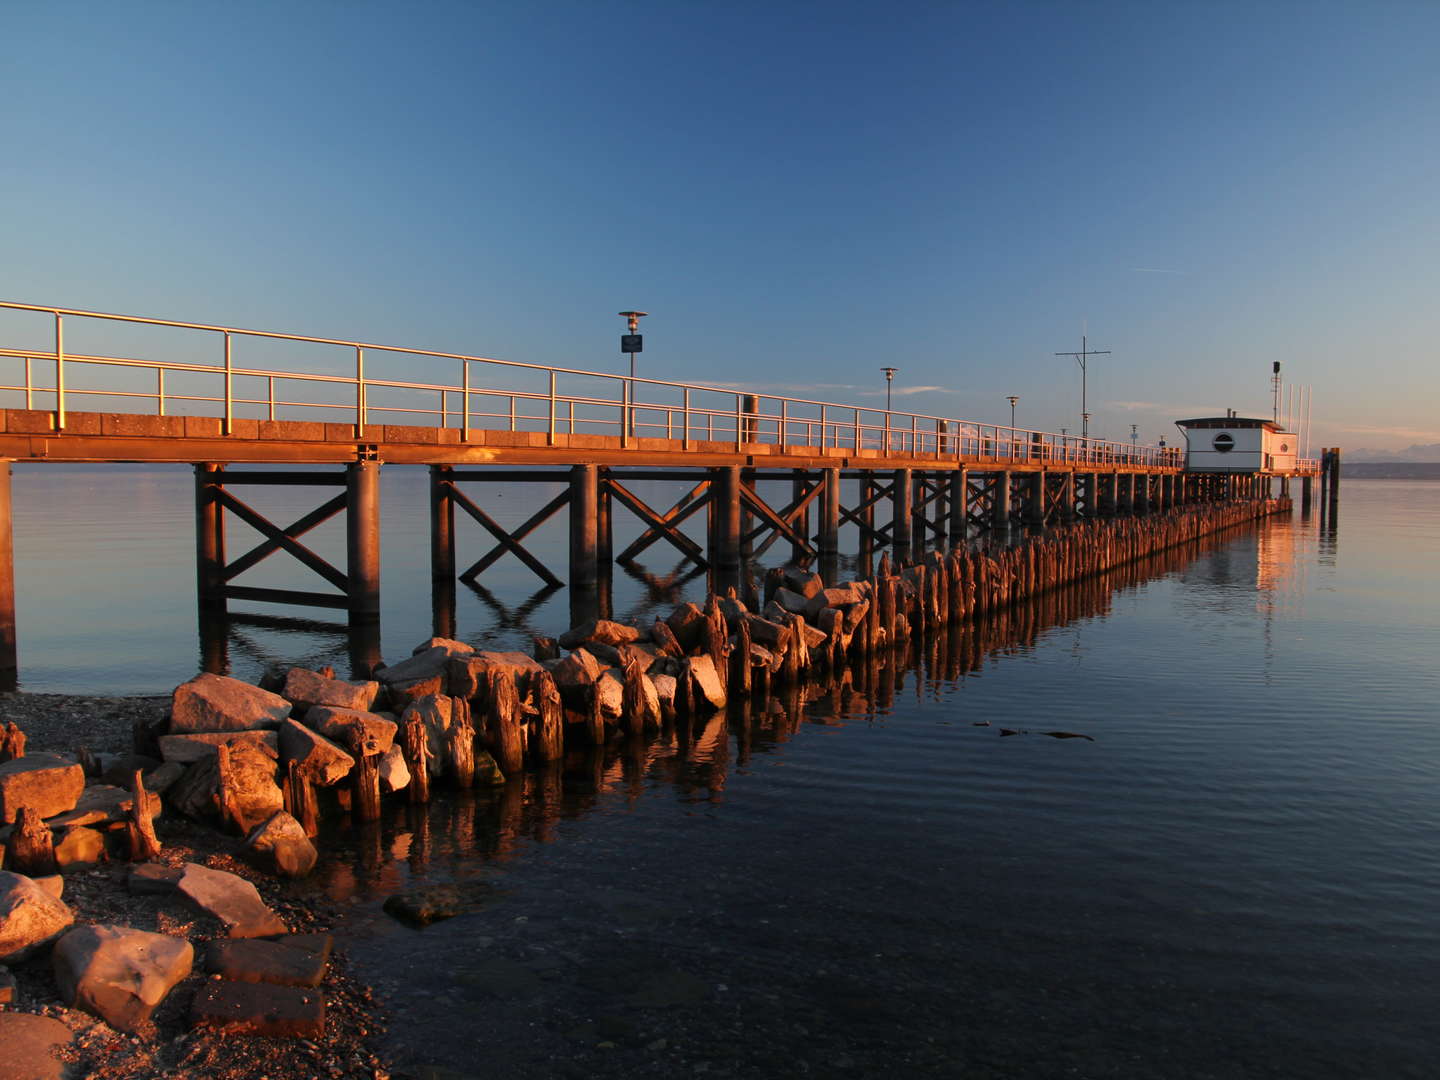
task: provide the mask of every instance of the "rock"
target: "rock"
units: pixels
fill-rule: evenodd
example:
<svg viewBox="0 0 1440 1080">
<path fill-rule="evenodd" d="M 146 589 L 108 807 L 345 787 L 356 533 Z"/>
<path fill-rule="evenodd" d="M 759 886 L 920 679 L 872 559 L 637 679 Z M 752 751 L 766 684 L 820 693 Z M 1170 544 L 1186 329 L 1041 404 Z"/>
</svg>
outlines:
<svg viewBox="0 0 1440 1080">
<path fill-rule="evenodd" d="M 471 647 L 457 642 L 449 641 L 443 644 L 434 645 L 392 666 L 380 669 L 376 674 L 378 680 L 388 686 L 438 678 L 443 680 L 446 675 L 449 661 L 452 656 L 464 656 L 474 652 Z"/>
<path fill-rule="evenodd" d="M 18 987 L 14 976 L 6 967 L 0 967 L 0 1005 L 15 1004 L 18 991 Z"/>
<path fill-rule="evenodd" d="M 122 788 L 128 791 L 136 768 L 143 774 L 147 774 L 160 766 L 161 761 L 146 755 L 133 754 L 102 755 L 103 767 L 100 779 L 102 784 Z"/>
<path fill-rule="evenodd" d="M 475 783 L 479 786 L 502 786 L 506 783 L 506 779 L 498 764 L 490 753 L 483 749 L 476 749 L 474 761 L 475 771 Z"/>
<path fill-rule="evenodd" d="M 0 1047 L 4 1048 L 0 1060 L 0 1080 L 63 1080 L 66 1068 L 54 1051 L 70 1046 L 74 1040 L 73 1032 L 60 1021 L 46 1016 L 5 1011 L 0 1013 Z"/>
<path fill-rule="evenodd" d="M 426 752 L 428 773 L 433 777 L 446 771 L 449 761 L 447 734 L 452 724 L 454 707 L 451 696 L 434 694 L 419 698 L 406 708 L 401 720 L 402 728 L 416 718 L 425 724 L 426 732 Z"/>
<path fill-rule="evenodd" d="M 647 672 L 661 653 L 655 645 L 648 643 L 632 643 L 620 646 L 616 650 L 618 662 L 614 665 L 623 669 L 627 664 L 633 661 L 640 665 L 642 672 Z"/>
<path fill-rule="evenodd" d="M 684 651 L 688 652 L 698 646 L 701 632 L 705 621 L 705 616 L 699 607 L 692 603 L 686 603 L 681 605 L 666 619 L 666 623 L 673 633 Z"/>
<path fill-rule="evenodd" d="M 852 633 L 857 628 L 868 612 L 869 608 L 869 601 L 863 599 L 855 603 L 845 605 L 840 608 L 843 616 L 843 625 L 847 633 Z"/>
<path fill-rule="evenodd" d="M 735 597 L 727 595 L 718 599 L 718 603 L 721 613 L 726 621 L 727 627 L 733 628 L 737 621 L 748 613 L 748 609 L 744 603 Z"/>
<path fill-rule="evenodd" d="M 601 619 L 591 621 L 571 629 L 560 636 L 559 643 L 562 648 L 573 649 L 583 642 L 591 640 L 614 647 L 640 640 L 643 635 L 639 629 L 608 620 Z"/>
<path fill-rule="evenodd" d="M 579 647 L 583 648 L 593 656 L 604 667 L 615 667 L 621 664 L 619 649 L 602 642 L 586 641 L 579 644 Z"/>
<path fill-rule="evenodd" d="M 282 810 L 248 833 L 241 851 L 263 869 L 284 877 L 293 878 L 303 877 L 312 871 L 319 856 L 300 822 Z"/>
<path fill-rule="evenodd" d="M 368 711 L 319 706 L 310 709 L 305 716 L 305 725 L 343 748 L 353 748 L 356 728 L 362 732 L 371 753 L 385 754 L 393 745 L 398 726 L 395 721 L 379 714 Z"/>
<path fill-rule="evenodd" d="M 209 944 L 206 955 L 206 971 L 231 981 L 305 987 L 317 987 L 323 979 L 332 947 L 331 935 L 326 934 L 288 935 L 273 941 L 257 940 L 217 940 Z"/>
<path fill-rule="evenodd" d="M 48 820 L 47 824 L 53 829 L 120 822 L 129 818 L 133 805 L 133 799 L 128 788 L 100 784 L 86 787 L 73 809 Z M 162 803 L 159 795 L 146 790 L 146 805 L 153 816 L 162 813 Z"/>
<path fill-rule="evenodd" d="M 20 806 L 30 806 L 43 818 L 50 818 L 74 809 L 85 788 L 84 772 L 79 764 L 55 754 L 35 753 L 0 764 L 0 823 L 13 823 Z"/>
<path fill-rule="evenodd" d="M 394 918 L 412 925 L 421 926 L 481 909 L 496 897 L 497 891 L 490 882 L 483 880 L 470 880 L 453 884 L 426 886 L 391 895 L 383 904 L 383 909 Z"/>
<path fill-rule="evenodd" d="M 591 689 L 605 670 L 592 654 L 581 648 L 571 653 L 551 670 L 556 684 L 567 706 L 576 709 L 588 709 Z"/>
<path fill-rule="evenodd" d="M 539 662 L 522 652 L 479 651 L 467 656 L 452 656 L 448 665 L 449 690 L 452 695 L 469 699 L 477 696 L 487 684 L 490 670 L 499 669 L 510 673 L 522 695 L 528 692 L 531 678 L 543 670 Z"/>
<path fill-rule="evenodd" d="M 178 892 L 198 909 L 218 919 L 226 926 L 229 938 L 263 937 L 288 933 L 284 923 L 263 902 L 254 886 L 237 875 L 204 867 L 194 863 L 186 863 L 177 884 Z"/>
<path fill-rule="evenodd" d="M 230 774 L 236 798 L 236 809 L 246 822 L 261 822 L 283 807 L 283 796 L 276 782 L 276 763 L 264 749 L 241 742 L 229 749 Z M 198 820 L 218 814 L 218 760 L 212 755 L 191 764 L 167 794 L 170 805 L 179 812 Z"/>
<path fill-rule="evenodd" d="M 73 923 L 74 916 L 70 908 L 31 878 L 0 870 L 0 963 L 10 963 L 24 959 L 41 949 Z"/>
<path fill-rule="evenodd" d="M 128 890 L 134 895 L 168 895 L 175 892 L 184 871 L 157 863 L 144 863 L 132 869 L 127 879 Z"/>
<path fill-rule="evenodd" d="M 727 699 L 725 690 L 720 680 L 711 657 L 704 655 L 688 658 L 687 665 L 689 677 L 693 680 L 698 699 L 703 698 L 715 709 L 724 708 Z"/>
<path fill-rule="evenodd" d="M 598 697 L 602 714 L 611 718 L 618 718 L 623 710 L 624 685 L 622 672 L 610 667 L 603 672 L 595 684 L 595 692 Z"/>
<path fill-rule="evenodd" d="M 297 762 L 302 773 L 318 785 L 329 785 L 337 782 L 349 774 L 355 763 L 352 756 L 327 738 L 292 720 L 287 720 L 280 729 L 279 738 L 282 761 L 287 764 L 291 761 Z"/>
<path fill-rule="evenodd" d="M 57 867 L 63 874 L 93 868 L 107 859 L 104 837 L 96 830 L 82 826 L 74 826 L 64 830 L 55 843 L 54 852 Z"/>
<path fill-rule="evenodd" d="M 325 1022 L 325 1003 L 317 989 L 221 980 L 209 980 L 196 994 L 191 1008 L 191 1021 L 195 1028 L 213 1028 L 272 1037 L 288 1036 L 315 1039 L 323 1038 Z"/>
<path fill-rule="evenodd" d="M 799 626 L 804 645 L 807 650 L 817 649 L 828 640 L 828 634 L 805 621 L 803 616 L 791 626 Z"/>
<path fill-rule="evenodd" d="M 328 677 L 307 669 L 296 667 L 287 672 L 281 695 L 298 707 L 311 708 L 318 706 L 365 711 L 372 709 L 379 691 L 379 683 L 374 681 L 348 682 Z"/>
<path fill-rule="evenodd" d="M 781 588 L 776 591 L 772 601 L 786 612 L 801 614 L 806 612 L 808 604 L 808 598 L 785 588 Z"/>
<path fill-rule="evenodd" d="M 823 580 L 819 574 L 793 566 L 785 566 L 783 570 L 783 583 L 785 588 L 808 599 L 821 592 L 824 588 Z"/>
<path fill-rule="evenodd" d="M 779 623 L 759 616 L 751 615 L 746 618 L 752 642 L 761 645 L 773 651 L 782 651 L 789 642 L 790 632 L 787 627 Z"/>
<path fill-rule="evenodd" d="M 112 925 L 86 925 L 69 931 L 56 944 L 52 958 L 58 992 L 66 1004 L 95 1014 L 119 1031 L 132 1033 L 148 1021 L 154 1009 L 178 982 L 190 974 L 194 952 L 188 940 Z"/>
<path fill-rule="evenodd" d="M 52 896 L 58 900 L 63 898 L 64 880 L 62 876 L 58 874 L 38 876 L 32 879 L 38 885 Z"/>
<path fill-rule="evenodd" d="M 218 745 L 234 746 L 241 743 L 264 746 L 278 758 L 278 736 L 275 730 L 248 730 L 246 731 L 193 733 L 165 735 L 158 740 L 162 756 L 167 763 L 189 764 L 215 754 Z M 150 787 L 150 778 L 146 777 L 146 785 Z"/>
<path fill-rule="evenodd" d="M 810 598 L 804 613 L 808 620 L 815 621 L 820 610 L 826 607 L 837 607 L 865 600 L 864 592 L 852 582 L 841 586 L 823 589 Z"/>
<path fill-rule="evenodd" d="M 158 796 L 163 795 L 185 772 L 185 765 L 178 762 L 165 762 L 143 778 L 148 792 Z"/>
<path fill-rule="evenodd" d="M 382 757 L 378 765 L 378 771 L 382 792 L 394 792 L 402 790 L 408 786 L 412 778 L 400 746 L 393 745 Z"/>
<path fill-rule="evenodd" d="M 677 681 L 674 676 L 666 675 L 657 675 L 650 678 L 656 691 L 658 699 L 663 706 L 673 709 L 677 687 Z"/>
<path fill-rule="evenodd" d="M 460 656 L 475 652 L 473 646 L 458 640 L 440 637 L 431 637 L 415 647 L 412 651 L 412 656 L 418 655 L 434 648 L 444 648 L 451 656 Z"/>
<path fill-rule="evenodd" d="M 234 731 L 276 727 L 291 714 L 291 704 L 282 697 L 237 679 L 205 673 L 176 688 L 172 697 L 170 733 Z"/>
</svg>

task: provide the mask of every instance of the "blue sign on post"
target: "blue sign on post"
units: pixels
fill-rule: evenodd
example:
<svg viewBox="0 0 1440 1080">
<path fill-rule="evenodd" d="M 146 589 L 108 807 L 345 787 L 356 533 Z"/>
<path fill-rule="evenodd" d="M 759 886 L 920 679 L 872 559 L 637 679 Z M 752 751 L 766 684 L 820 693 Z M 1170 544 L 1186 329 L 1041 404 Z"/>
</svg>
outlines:
<svg viewBox="0 0 1440 1080">
<path fill-rule="evenodd" d="M 643 335 L 637 334 L 626 334 L 621 337 L 621 353 L 633 354 L 643 351 Z"/>
</svg>

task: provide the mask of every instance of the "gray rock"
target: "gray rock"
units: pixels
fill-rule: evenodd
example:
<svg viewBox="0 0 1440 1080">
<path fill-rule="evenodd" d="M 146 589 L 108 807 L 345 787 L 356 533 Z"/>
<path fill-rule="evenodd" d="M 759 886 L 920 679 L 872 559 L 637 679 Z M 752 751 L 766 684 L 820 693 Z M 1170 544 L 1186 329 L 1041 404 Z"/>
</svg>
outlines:
<svg viewBox="0 0 1440 1080">
<path fill-rule="evenodd" d="M 583 709 L 588 707 L 591 689 L 605 670 L 592 654 L 582 648 L 574 651 L 552 669 L 552 675 L 566 704 L 575 709 Z"/>
<path fill-rule="evenodd" d="M 135 769 L 139 769 L 143 774 L 147 774 L 160 765 L 161 761 L 146 755 L 131 754 L 121 755 L 101 755 L 102 769 L 100 780 L 102 784 L 129 789 Z"/>
<path fill-rule="evenodd" d="M 245 821 L 251 823 L 262 821 L 283 807 L 283 796 L 276 782 L 277 763 L 264 748 L 241 743 L 229 749 L 230 770 L 236 797 L 236 808 Z M 218 813 L 218 759 L 211 755 L 192 764 L 167 795 L 170 805 L 179 812 L 198 820 L 211 817 Z"/>
<path fill-rule="evenodd" d="M 144 781 L 148 792 L 157 795 L 163 795 L 184 774 L 186 766 L 178 762 L 165 762 L 144 777 Z"/>
<path fill-rule="evenodd" d="M 285 934 L 288 930 L 278 916 L 265 905 L 254 886 L 237 875 L 204 867 L 194 863 L 186 863 L 177 885 L 178 892 L 198 909 L 220 920 L 227 928 L 228 936 L 235 938 L 263 937 Z"/>
<path fill-rule="evenodd" d="M 34 877 L 33 881 L 57 900 L 63 899 L 64 881 L 62 876 L 57 874 Z"/>
<path fill-rule="evenodd" d="M 807 600 L 823 590 L 824 584 L 821 576 L 817 573 L 792 566 L 786 566 L 783 570 L 783 580 L 785 588 L 806 598 Z"/>
<path fill-rule="evenodd" d="M 55 1052 L 74 1043 L 74 1035 L 68 1027 L 58 1020 L 46 1016 L 5 1011 L 0 1013 L 0 1047 L 4 1048 L 0 1060 L 0 1080 L 63 1080 L 66 1068 Z"/>
<path fill-rule="evenodd" d="M 380 669 L 376 674 L 378 680 L 387 685 L 406 683 L 437 677 L 445 678 L 451 656 L 467 656 L 473 652 L 472 648 L 456 642 L 448 642 L 430 647 L 394 665 Z"/>
<path fill-rule="evenodd" d="M 297 762 L 302 772 L 316 784 L 329 785 L 337 782 L 349 774 L 356 763 L 351 755 L 328 739 L 293 720 L 286 720 L 280 730 L 279 737 L 282 760 L 287 764 L 292 761 Z"/>
<path fill-rule="evenodd" d="M 401 749 L 398 745 L 394 745 L 382 757 L 378 765 L 378 773 L 382 792 L 393 792 L 402 790 L 408 786 L 411 780 L 411 775 Z"/>
<path fill-rule="evenodd" d="M 764 646 L 772 651 L 783 650 L 790 638 L 790 632 L 787 627 L 778 622 L 755 615 L 747 616 L 747 624 L 752 642 Z"/>
<path fill-rule="evenodd" d="M 278 738 L 275 730 L 247 730 L 243 731 L 186 733 L 161 736 L 158 740 L 162 756 L 166 762 L 189 764 L 215 754 L 218 745 L 232 746 L 242 743 L 266 746 L 278 756 Z"/>
<path fill-rule="evenodd" d="M 366 711 L 372 708 L 379 691 L 379 683 L 375 681 L 348 682 L 328 677 L 307 669 L 295 667 L 288 670 L 281 695 L 301 709 L 319 706 Z"/>
<path fill-rule="evenodd" d="M 707 655 L 688 658 L 687 669 L 697 691 L 697 698 L 702 698 L 716 709 L 724 708 L 727 700 L 726 693 L 711 658 Z"/>
<path fill-rule="evenodd" d="M 416 717 L 425 725 L 427 770 L 432 776 L 444 772 L 449 763 L 449 756 L 446 750 L 449 740 L 445 737 L 453 722 L 453 702 L 450 696 L 435 694 L 421 697 L 409 705 L 402 716 L 401 727 L 406 726 Z"/>
<path fill-rule="evenodd" d="M 440 637 L 431 637 L 415 647 L 412 651 L 412 656 L 421 654 L 433 648 L 439 647 L 443 648 L 453 656 L 463 655 L 474 652 L 473 646 L 457 640 Z"/>
<path fill-rule="evenodd" d="M 303 877 L 312 871 L 317 861 L 317 851 L 298 821 L 282 810 L 251 831 L 242 845 L 242 852 L 263 869 L 288 878 Z"/>
<path fill-rule="evenodd" d="M 287 935 L 274 941 L 254 940 L 220 940 L 209 943 L 206 956 L 206 971 L 231 981 L 280 985 L 316 987 L 322 982 L 332 947 L 331 935 L 326 934 Z"/>
<path fill-rule="evenodd" d="M 623 710 L 624 687 L 622 673 L 617 669 L 611 668 L 605 670 L 595 683 L 595 692 L 599 700 L 602 714 L 611 718 L 618 718 Z"/>
<path fill-rule="evenodd" d="M 0 963 L 9 963 L 25 959 L 45 946 L 74 922 L 74 915 L 70 908 L 31 878 L 0 870 Z"/>
<path fill-rule="evenodd" d="M 291 704 L 282 697 L 237 679 L 205 673 L 177 687 L 172 696 L 170 732 L 174 734 L 188 733 L 245 730 L 276 727 L 291 713 Z"/>
<path fill-rule="evenodd" d="M 354 747 L 357 730 L 364 739 L 371 753 L 384 754 L 392 747 L 398 726 L 394 720 L 370 711 L 320 706 L 309 709 L 305 716 L 305 725 L 343 748 Z"/>
<path fill-rule="evenodd" d="M 852 582 L 841 586 L 823 589 L 810 598 L 804 613 L 808 620 L 815 621 L 820 610 L 826 607 L 839 607 L 865 600 L 864 592 Z"/>
<path fill-rule="evenodd" d="M 128 891 L 136 895 L 169 895 L 175 892 L 183 871 L 157 863 L 144 863 L 132 869 L 127 880 Z"/>
<path fill-rule="evenodd" d="M 776 591 L 772 601 L 787 612 L 802 614 L 806 613 L 809 598 L 785 588 L 781 588 Z"/>
<path fill-rule="evenodd" d="M 665 620 L 682 648 L 687 652 L 699 645 L 700 632 L 705 620 L 705 616 L 699 607 L 688 602 L 681 605 Z"/>
<path fill-rule="evenodd" d="M 142 1026 L 173 987 L 190 973 L 193 961 L 193 947 L 184 939 L 117 926 L 89 925 L 70 930 L 57 942 L 52 957 L 57 987 L 63 1001 L 99 1016 L 117 1030 L 130 1033 Z"/>
<path fill-rule="evenodd" d="M 448 664 L 449 690 L 453 696 L 473 698 L 485 687 L 491 670 L 499 669 L 511 674 L 522 693 L 528 691 L 530 678 L 544 670 L 538 661 L 523 652 L 477 651 L 473 655 L 452 657 Z"/>
<path fill-rule="evenodd" d="M 591 621 L 571 629 L 560 636 L 559 643 L 563 648 L 573 649 L 584 641 L 594 641 L 614 647 L 640 640 L 643 635 L 639 629 L 608 620 L 600 619 Z"/>
<path fill-rule="evenodd" d="M 207 982 L 197 993 L 191 1006 L 191 1021 L 196 1028 L 211 1028 L 271 1037 L 295 1037 L 317 1039 L 323 1037 L 325 1025 L 325 1002 L 319 991 L 311 988 L 256 984 L 216 979 Z"/>
<path fill-rule="evenodd" d="M 129 817 L 133 806 L 133 799 L 128 789 L 104 784 L 87 786 L 73 809 L 48 820 L 47 824 L 53 829 L 121 822 Z M 152 815 L 159 814 L 162 809 L 160 796 L 147 790 L 145 803 Z"/>
<path fill-rule="evenodd" d="M 75 807 L 85 788 L 84 772 L 80 765 L 56 754 L 35 753 L 0 764 L 0 821 L 7 824 L 14 821 L 20 806 L 32 807 L 43 818 L 50 818 L 69 811 Z"/>
<path fill-rule="evenodd" d="M 674 676 L 666 675 L 656 675 L 651 677 L 651 681 L 656 691 L 659 701 L 666 707 L 673 709 L 677 687 L 677 681 Z"/>
</svg>

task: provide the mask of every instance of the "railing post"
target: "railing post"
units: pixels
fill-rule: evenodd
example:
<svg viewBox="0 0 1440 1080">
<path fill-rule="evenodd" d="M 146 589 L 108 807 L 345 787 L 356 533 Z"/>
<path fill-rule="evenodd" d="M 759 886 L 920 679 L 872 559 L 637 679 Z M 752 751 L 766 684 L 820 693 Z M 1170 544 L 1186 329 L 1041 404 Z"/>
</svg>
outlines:
<svg viewBox="0 0 1440 1080">
<path fill-rule="evenodd" d="M 891 417 L 889 410 L 885 412 L 884 426 L 882 456 L 890 456 L 890 439 Z"/>
<path fill-rule="evenodd" d="M 231 335 L 227 330 L 223 335 L 224 357 L 224 403 L 223 434 L 229 436 L 233 430 L 233 372 Z M 274 420 L 274 388 L 273 377 L 270 381 L 270 419 Z"/>
<path fill-rule="evenodd" d="M 787 444 L 788 412 L 788 398 L 780 398 L 781 412 L 780 416 L 777 443 L 782 447 Z"/>
<path fill-rule="evenodd" d="M 365 434 L 366 420 L 366 401 L 364 375 L 363 349 L 357 346 L 355 351 L 356 357 L 356 438 L 363 438 Z"/>
<path fill-rule="evenodd" d="M 156 371 L 157 377 L 157 389 L 158 415 L 162 417 L 166 415 L 165 410 L 165 381 L 164 376 L 165 372 L 163 367 L 157 367 Z"/>
<path fill-rule="evenodd" d="M 684 415 L 684 425 L 682 433 L 682 450 L 688 450 L 690 446 L 691 417 L 690 412 L 690 390 L 688 386 L 683 389 L 682 400 Z"/>
<path fill-rule="evenodd" d="M 516 409 L 516 398 L 513 393 L 509 398 L 510 405 L 509 414 L 509 429 L 512 433 L 516 431 L 516 424 L 517 420 Z"/>
<path fill-rule="evenodd" d="M 862 441 L 863 431 L 861 419 L 861 411 L 859 407 L 855 407 L 854 432 L 855 449 L 858 454 L 862 446 Z M 823 430 L 822 432 L 822 443 L 823 441 Z"/>
<path fill-rule="evenodd" d="M 273 376 L 268 376 L 267 381 L 268 407 L 268 419 L 273 422 L 276 419 L 275 396 L 275 382 Z M 228 421 L 227 423 L 227 433 L 228 431 Z"/>
<path fill-rule="evenodd" d="M 470 422 L 470 368 L 468 360 L 462 360 L 462 443 L 469 440 Z M 552 431 L 553 429 L 553 371 L 552 373 Z"/>
<path fill-rule="evenodd" d="M 33 398 L 32 357 L 26 356 L 24 361 L 25 379 L 25 406 L 27 410 L 33 409 Z"/>
<path fill-rule="evenodd" d="M 743 396 L 736 393 L 735 418 L 736 425 L 735 440 L 735 449 L 737 453 L 741 452 L 743 445 L 743 433 L 742 429 L 743 415 Z"/>
<path fill-rule="evenodd" d="M 554 446 L 556 441 L 556 372 L 552 369 L 549 373 L 548 387 L 549 401 L 547 440 L 547 445 Z"/>
<path fill-rule="evenodd" d="M 622 392 L 621 401 L 621 447 L 627 449 L 630 445 L 633 423 L 632 405 L 631 400 L 632 382 L 628 380 L 622 380 L 621 385 Z"/>
<path fill-rule="evenodd" d="M 55 321 L 56 390 L 57 395 L 56 404 L 56 431 L 63 430 L 65 423 L 65 395 L 64 362 L 63 317 L 56 312 Z"/>
</svg>

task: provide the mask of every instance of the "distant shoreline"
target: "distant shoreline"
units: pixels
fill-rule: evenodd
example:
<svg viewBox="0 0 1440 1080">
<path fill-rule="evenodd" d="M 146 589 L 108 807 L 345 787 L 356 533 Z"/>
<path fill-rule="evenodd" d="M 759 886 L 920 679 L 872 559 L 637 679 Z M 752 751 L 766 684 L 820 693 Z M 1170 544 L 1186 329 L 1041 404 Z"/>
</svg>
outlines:
<svg viewBox="0 0 1440 1080">
<path fill-rule="evenodd" d="M 1440 462 L 1353 462 L 1345 460 L 1342 451 L 1341 466 L 1342 483 L 1345 478 L 1373 479 L 1440 479 Z"/>
</svg>

